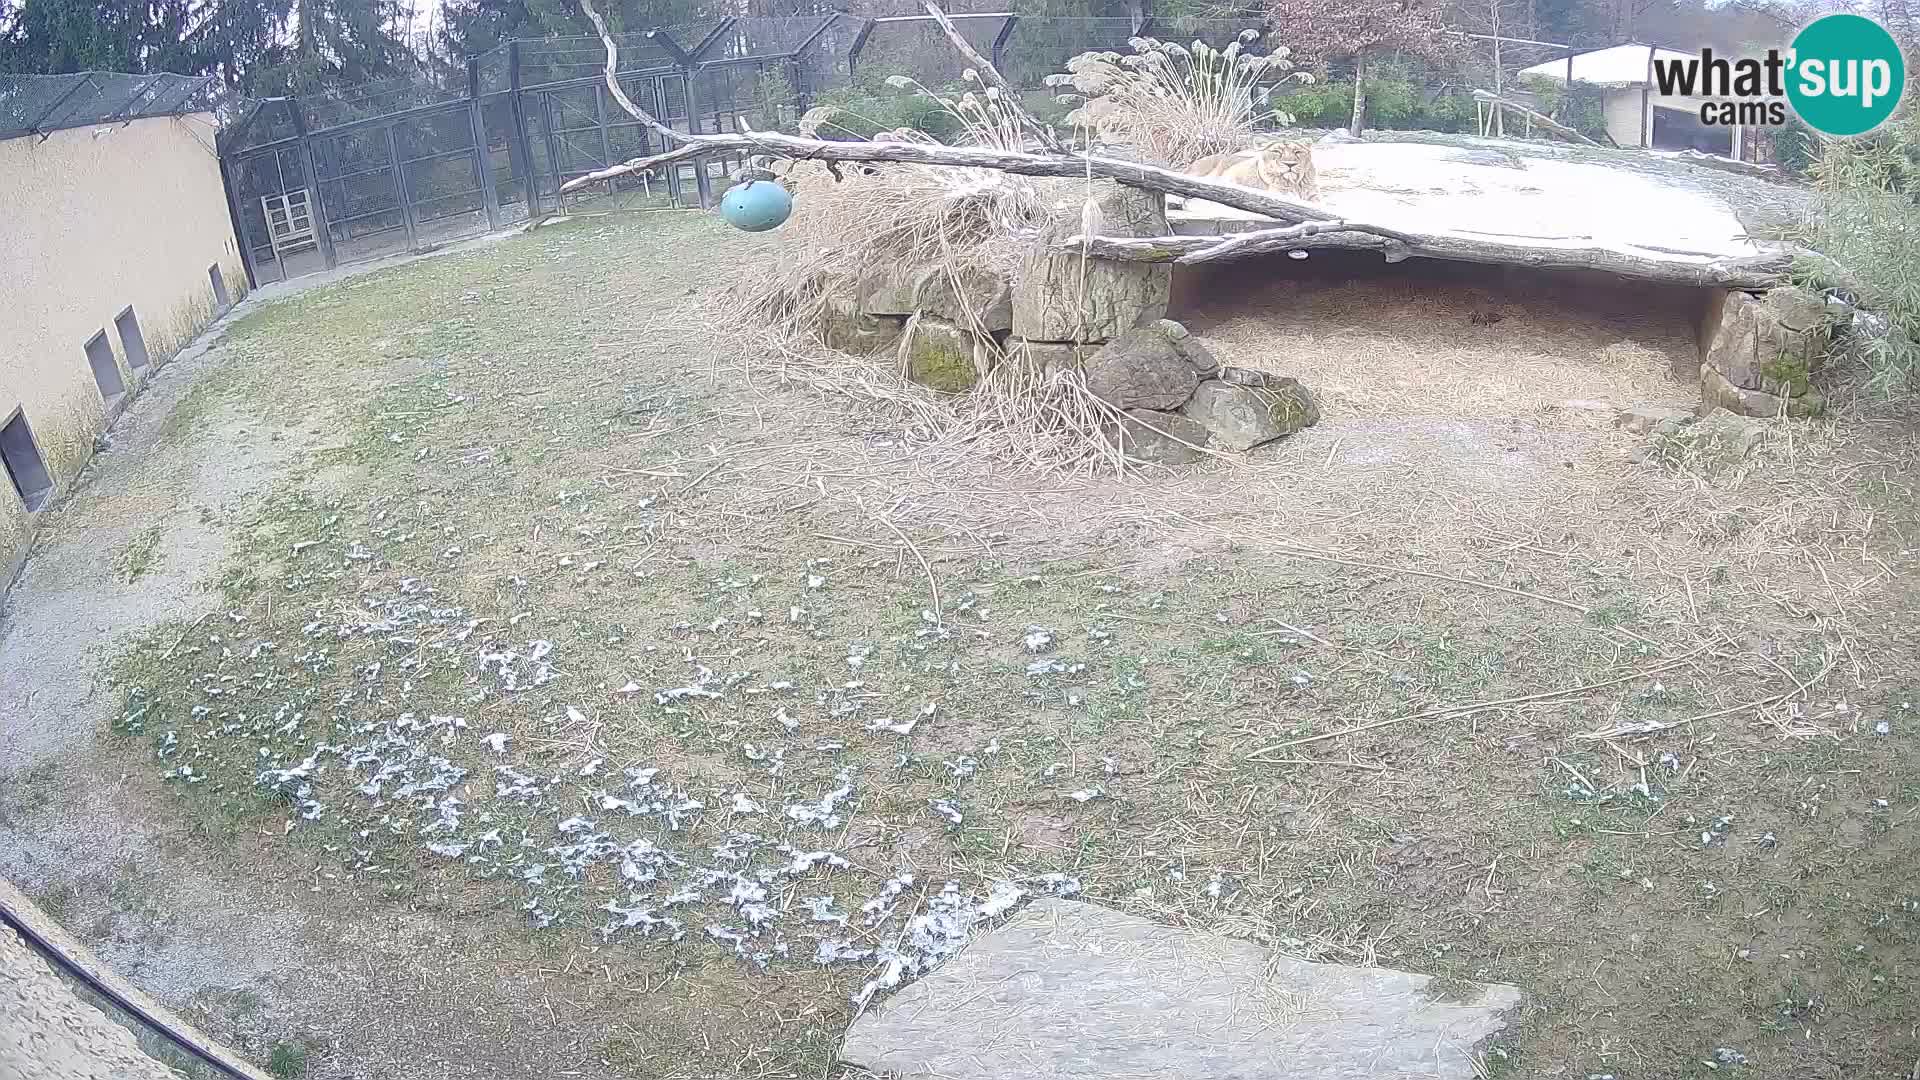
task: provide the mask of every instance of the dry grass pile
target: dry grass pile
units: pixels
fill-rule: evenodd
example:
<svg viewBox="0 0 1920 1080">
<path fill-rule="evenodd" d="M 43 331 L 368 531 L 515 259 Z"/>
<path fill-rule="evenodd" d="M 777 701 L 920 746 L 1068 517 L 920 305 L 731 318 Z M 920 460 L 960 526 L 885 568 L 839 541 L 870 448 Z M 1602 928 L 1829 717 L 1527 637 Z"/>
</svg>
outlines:
<svg viewBox="0 0 1920 1080">
<path fill-rule="evenodd" d="M 795 213 L 783 231 L 793 255 L 744 284 L 747 319 L 734 325 L 758 352 L 769 357 L 782 381 L 893 410 L 910 437 L 918 443 L 988 451 L 1041 472 L 1118 472 L 1127 464 L 1117 444 L 1117 412 L 1088 393 L 1078 372 L 1051 371 L 999 355 L 979 357 L 980 381 L 965 395 L 941 394 L 905 379 L 906 358 L 918 325 L 911 319 L 893 355 L 861 355 L 834 347 L 833 322 L 853 318 L 863 280 L 904 267 L 934 267 L 949 276 L 955 296 L 968 296 L 964 283 L 979 273 L 1010 279 L 1031 250 L 1058 230 L 1058 185 L 993 170 L 904 165 L 831 171 L 810 165 L 789 170 L 785 180 L 795 192 Z M 1020 122 L 995 88 L 945 99 L 903 78 L 902 84 L 941 103 L 965 128 L 967 143 L 1002 149 L 1021 148 Z M 819 109 L 802 122 L 809 131 L 833 127 L 831 110 Z M 983 343 L 992 337 L 972 312 L 963 322 Z M 904 141 L 926 139 L 926 135 L 903 129 L 878 138 Z"/>
<path fill-rule="evenodd" d="M 1139 36 L 1129 40 L 1130 54 L 1091 50 L 1069 59 L 1067 73 L 1047 77 L 1048 86 L 1072 88 L 1078 94 L 1061 96 L 1063 102 L 1080 104 L 1067 122 L 1098 134 L 1103 140 L 1129 145 L 1147 159 L 1171 167 L 1184 167 L 1206 156 L 1238 150 L 1251 143 L 1256 115 L 1266 108 L 1275 82 L 1310 81 L 1310 75 L 1295 71 L 1284 46 L 1262 56 L 1245 51 L 1259 39 L 1258 31 L 1246 30 L 1222 50 L 1196 40 L 1189 46 Z"/>
<path fill-rule="evenodd" d="M 1118 441 L 1118 412 L 1087 390 L 1081 373 L 1018 362 L 997 362 L 968 394 L 945 394 L 903 378 L 896 354 L 858 354 L 831 348 L 817 336 L 765 317 L 734 323 L 733 333 L 743 350 L 763 359 L 750 374 L 769 373 L 783 386 L 797 386 L 879 412 L 929 461 L 965 461 L 975 469 L 983 456 L 1041 474 L 1089 475 L 1121 473 L 1129 466 Z M 801 308 L 789 319 L 815 317 Z M 716 315 L 714 325 L 728 325 Z M 819 297 L 807 303 L 827 303 Z"/>
</svg>

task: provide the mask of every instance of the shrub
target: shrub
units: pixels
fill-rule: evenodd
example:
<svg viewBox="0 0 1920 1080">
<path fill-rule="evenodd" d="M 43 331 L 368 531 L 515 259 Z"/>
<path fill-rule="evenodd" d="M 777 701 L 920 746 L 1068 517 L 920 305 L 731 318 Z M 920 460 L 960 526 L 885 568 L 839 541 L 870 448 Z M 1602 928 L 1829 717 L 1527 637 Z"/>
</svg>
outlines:
<svg viewBox="0 0 1920 1080">
<path fill-rule="evenodd" d="M 784 65 L 764 68 L 756 79 L 755 90 L 759 127 L 791 133 L 795 130 L 798 94 Z"/>
<path fill-rule="evenodd" d="M 1869 389 L 1885 396 L 1920 389 L 1920 278 L 1920 111 L 1908 110 L 1876 134 L 1867 138 L 1822 140 L 1818 161 L 1810 169 L 1818 190 L 1818 206 L 1805 227 L 1809 244 L 1838 265 L 1801 268 L 1809 284 L 1843 287 L 1888 320 L 1891 331 L 1882 335 L 1848 335 L 1848 346 L 1869 369 Z"/>
<path fill-rule="evenodd" d="M 1788 174 L 1805 177 L 1819 157 L 1819 138 L 1798 117 L 1790 115 L 1786 125 L 1764 129 L 1770 148 L 1772 161 Z"/>
<path fill-rule="evenodd" d="M 1598 88 L 1577 84 L 1570 89 L 1565 81 L 1545 76 L 1530 76 L 1523 80 L 1523 87 L 1535 97 L 1535 109 L 1554 118 L 1561 123 L 1598 142 L 1606 143 L 1609 137 L 1606 130 L 1602 95 Z"/>
<path fill-rule="evenodd" d="M 1262 57 L 1244 51 L 1260 35 L 1248 29 L 1222 50 L 1196 40 L 1190 47 L 1149 38 L 1131 38 L 1129 55 L 1098 51 L 1082 53 L 1069 60 L 1067 73 L 1047 76 L 1046 84 L 1055 87 L 1071 87 L 1082 104 L 1066 121 L 1131 146 L 1149 160 L 1180 168 L 1209 155 L 1240 149 L 1250 142 L 1257 116 L 1266 108 L 1274 81 L 1308 81 L 1308 74 L 1295 72 L 1283 46 Z"/>
<path fill-rule="evenodd" d="M 1475 131 L 1475 111 L 1471 98 L 1447 92 L 1428 100 L 1419 84 L 1411 80 L 1369 76 L 1368 124 L 1376 129 L 1425 130 L 1448 132 Z M 1353 83 L 1333 82 L 1302 88 L 1276 100 L 1276 109 L 1283 113 L 1280 123 L 1290 121 L 1304 127 L 1344 127 L 1352 114 Z"/>
<path fill-rule="evenodd" d="M 869 139 L 880 133 L 904 129 L 917 131 L 944 142 L 951 141 L 962 133 L 965 125 L 934 95 L 890 86 L 884 80 L 863 77 L 856 82 L 828 90 L 817 96 L 816 107 L 832 109 L 831 117 L 820 125 L 819 137 L 831 139 Z M 946 97 L 959 93 L 959 87 L 942 89 L 941 94 Z"/>
</svg>

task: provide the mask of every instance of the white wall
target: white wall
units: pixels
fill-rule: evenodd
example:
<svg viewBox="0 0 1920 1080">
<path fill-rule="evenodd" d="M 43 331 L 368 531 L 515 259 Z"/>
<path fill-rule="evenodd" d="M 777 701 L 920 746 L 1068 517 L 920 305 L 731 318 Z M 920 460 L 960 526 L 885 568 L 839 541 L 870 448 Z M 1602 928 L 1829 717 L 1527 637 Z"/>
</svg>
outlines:
<svg viewBox="0 0 1920 1080">
<path fill-rule="evenodd" d="M 215 314 L 208 267 L 219 264 L 231 299 L 245 293 L 247 281 L 229 221 L 215 150 L 213 117 L 162 117 L 0 140 L 0 359 L 0 424 L 19 410 L 26 417 L 59 496 L 85 463 L 110 416 L 82 349 L 94 334 L 105 329 L 129 400 L 144 377 L 171 355 Z M 11 485 L 0 478 L 0 586 L 9 581 L 30 540 L 34 520 Z M 115 317 L 132 305 L 154 363 L 141 372 L 130 370 L 115 327 Z"/>
<path fill-rule="evenodd" d="M 1606 131 L 1619 147 L 1642 147 L 1647 145 L 1648 137 L 1644 129 L 1645 119 L 1643 115 L 1643 88 L 1639 87 L 1607 89 L 1603 96 L 1603 114 Z"/>
</svg>

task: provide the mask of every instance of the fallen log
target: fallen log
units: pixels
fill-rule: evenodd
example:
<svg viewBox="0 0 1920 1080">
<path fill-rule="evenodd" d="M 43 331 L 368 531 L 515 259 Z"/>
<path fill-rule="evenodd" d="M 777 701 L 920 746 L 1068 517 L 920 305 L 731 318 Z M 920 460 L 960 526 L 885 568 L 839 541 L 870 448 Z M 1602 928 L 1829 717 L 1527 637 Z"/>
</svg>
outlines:
<svg viewBox="0 0 1920 1080">
<path fill-rule="evenodd" d="M 1786 283 L 1793 253 L 1783 249 L 1737 258 L 1698 256 L 1648 250 L 1632 252 L 1580 243 L 1513 243 L 1441 234 L 1410 234 L 1341 222 L 1314 222 L 1280 229 L 1262 229 L 1224 237 L 1182 235 L 1140 238 L 1070 236 L 1056 245 L 1062 249 L 1085 250 L 1090 256 L 1119 261 L 1163 262 L 1190 265 L 1261 254 L 1320 249 L 1379 251 L 1389 263 L 1411 258 L 1431 258 L 1541 270 L 1591 270 L 1654 283 L 1760 291 Z"/>
<path fill-rule="evenodd" d="M 632 102 L 618 83 L 618 47 L 590 0 L 579 0 L 606 47 L 605 82 L 614 101 L 674 150 L 603 169 L 562 186 L 562 191 L 715 151 L 748 151 L 800 161 L 821 161 L 831 170 L 840 162 L 907 164 L 988 170 L 1026 176 L 1107 179 L 1135 188 L 1211 202 L 1256 214 L 1287 226 L 1226 237 L 1084 238 L 1066 241 L 1097 257 L 1141 261 L 1203 262 L 1269 251 L 1326 248 L 1379 251 L 1390 261 L 1419 257 L 1541 269 L 1588 269 L 1659 283 L 1764 289 L 1784 279 L 1785 257 L 1777 254 L 1735 260 L 1657 252 L 1631 253 L 1552 238 L 1489 238 L 1430 232 L 1345 219 L 1322 207 L 1274 193 L 1203 178 L 1136 161 L 1061 152 L 1040 154 L 984 147 L 898 141 L 829 141 L 771 132 L 691 134 L 672 129 Z M 936 2 L 922 3 L 961 53 L 978 64 L 980 77 L 987 86 L 1006 87 L 1004 79 L 966 43 Z M 999 104 L 1020 116 L 1023 127 L 1036 132 L 1045 127 L 1019 107 L 1017 96 L 1003 91 Z M 1050 135 L 1039 141 L 1055 147 Z"/>
<path fill-rule="evenodd" d="M 1578 144 L 1599 148 L 1601 144 L 1573 129 L 1564 125 L 1537 111 L 1484 90 L 1476 89 L 1472 91 L 1473 98 L 1477 101 L 1516 112 L 1530 120 L 1536 125 L 1551 133 Z"/>
</svg>

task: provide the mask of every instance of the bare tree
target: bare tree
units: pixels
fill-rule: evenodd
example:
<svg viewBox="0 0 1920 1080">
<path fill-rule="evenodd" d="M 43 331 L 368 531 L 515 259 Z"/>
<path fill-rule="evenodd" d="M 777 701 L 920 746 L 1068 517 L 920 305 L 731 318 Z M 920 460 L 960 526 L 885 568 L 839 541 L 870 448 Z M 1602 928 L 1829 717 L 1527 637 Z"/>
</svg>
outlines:
<svg viewBox="0 0 1920 1080">
<path fill-rule="evenodd" d="M 923 6 L 974 73 L 1018 124 L 1020 150 L 983 146 L 950 146 L 924 141 L 833 141 L 754 130 L 701 134 L 678 132 L 633 102 L 618 80 L 618 46 L 591 0 L 579 0 L 606 47 L 605 84 L 612 100 L 672 149 L 580 176 L 561 185 L 561 192 L 717 152 L 745 152 L 825 164 L 833 172 L 839 163 L 908 164 L 994 170 L 1017 175 L 1109 179 L 1139 189 L 1208 200 L 1271 218 L 1275 227 L 1227 236 L 1106 237 L 1076 236 L 1054 241 L 1059 248 L 1108 259 L 1194 263 L 1267 252 L 1328 248 L 1378 251 L 1391 261 L 1420 257 L 1544 269 L 1594 269 L 1636 279 L 1759 290 L 1780 282 L 1791 259 L 1786 248 L 1730 259 L 1710 253 L 1652 249 L 1636 253 L 1586 245 L 1572 238 L 1493 237 L 1427 232 L 1352 220 L 1295 197 L 1183 173 L 1137 161 L 1069 151 L 1047 126 L 1023 108 L 1003 77 L 965 38 L 934 0 L 923 0 Z"/>
<path fill-rule="evenodd" d="M 1297 57 L 1310 61 L 1350 56 L 1354 67 L 1354 105 L 1349 133 L 1357 137 L 1364 128 L 1368 59 L 1388 51 L 1397 51 L 1431 60 L 1446 61 L 1459 57 L 1463 39 L 1449 30 L 1441 4 L 1427 0 L 1268 0 L 1267 14 L 1276 39 L 1292 47 Z"/>
</svg>

